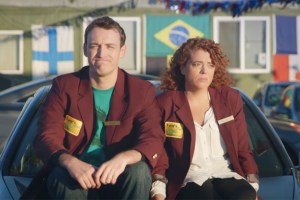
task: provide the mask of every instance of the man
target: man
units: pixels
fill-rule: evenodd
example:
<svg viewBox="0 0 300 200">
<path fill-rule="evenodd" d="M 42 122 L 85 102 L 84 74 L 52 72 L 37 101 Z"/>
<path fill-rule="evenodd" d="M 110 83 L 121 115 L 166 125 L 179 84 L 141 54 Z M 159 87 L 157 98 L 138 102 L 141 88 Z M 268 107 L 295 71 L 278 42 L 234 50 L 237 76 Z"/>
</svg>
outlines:
<svg viewBox="0 0 300 200">
<path fill-rule="evenodd" d="M 51 170 L 47 180 L 47 190 L 51 197 L 55 199 L 113 198 L 122 199 L 148 199 L 151 185 L 151 175 L 150 170 L 156 165 L 157 159 L 163 149 L 164 135 L 160 125 L 160 112 L 155 97 L 154 87 L 150 83 L 131 76 L 117 66 L 120 58 L 125 55 L 125 41 L 126 37 L 123 29 L 119 24 L 109 17 L 103 17 L 94 20 L 85 30 L 84 47 L 84 54 L 88 59 L 89 66 L 84 67 L 77 72 L 60 76 L 53 81 L 53 85 L 45 103 L 43 106 L 38 128 L 38 134 L 35 140 L 35 149 L 38 155 Z"/>
</svg>

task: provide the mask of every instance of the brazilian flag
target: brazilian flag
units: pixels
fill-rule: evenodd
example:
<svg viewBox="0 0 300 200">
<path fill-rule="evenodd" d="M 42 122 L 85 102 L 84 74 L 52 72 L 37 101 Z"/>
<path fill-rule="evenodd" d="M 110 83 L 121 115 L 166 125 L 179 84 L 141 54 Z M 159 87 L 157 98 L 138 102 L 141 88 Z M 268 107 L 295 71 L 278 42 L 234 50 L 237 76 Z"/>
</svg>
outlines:
<svg viewBox="0 0 300 200">
<path fill-rule="evenodd" d="M 189 38 L 196 37 L 196 36 L 201 37 L 210 38 L 210 15 L 192 16 L 156 16 L 146 15 L 146 33 L 147 37 L 146 48 L 146 56 L 166 56 L 173 53 L 179 46 Z"/>
</svg>

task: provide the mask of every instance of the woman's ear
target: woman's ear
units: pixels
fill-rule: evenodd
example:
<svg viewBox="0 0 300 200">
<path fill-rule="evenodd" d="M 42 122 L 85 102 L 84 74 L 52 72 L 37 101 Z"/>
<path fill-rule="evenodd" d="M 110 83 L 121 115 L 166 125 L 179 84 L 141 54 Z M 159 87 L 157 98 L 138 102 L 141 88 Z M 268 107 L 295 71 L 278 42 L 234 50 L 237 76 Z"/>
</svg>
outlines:
<svg viewBox="0 0 300 200">
<path fill-rule="evenodd" d="M 185 65 L 181 65 L 180 67 L 180 71 L 182 75 L 185 75 L 185 69 L 186 69 Z"/>
</svg>

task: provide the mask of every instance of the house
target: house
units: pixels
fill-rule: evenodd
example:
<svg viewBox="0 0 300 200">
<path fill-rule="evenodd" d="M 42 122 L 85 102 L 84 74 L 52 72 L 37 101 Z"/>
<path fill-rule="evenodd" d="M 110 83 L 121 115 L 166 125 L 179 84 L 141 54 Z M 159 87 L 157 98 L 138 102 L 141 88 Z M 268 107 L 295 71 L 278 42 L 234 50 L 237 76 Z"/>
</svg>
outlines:
<svg viewBox="0 0 300 200">
<path fill-rule="evenodd" d="M 55 0 L 49 1 L 33 0 L 21 1 L 23 0 L 8 1 L 0 0 L 0 81 L 1 89 L 23 82 L 44 77 L 49 75 L 67 73 L 78 69 L 87 64 L 82 47 L 84 29 L 93 18 L 105 15 L 113 16 L 124 27 L 127 34 L 127 43 L 128 49 L 126 58 L 119 65 L 131 73 L 145 73 L 157 75 L 168 66 L 168 61 L 177 47 L 189 37 L 199 36 L 211 38 L 220 43 L 231 60 L 229 71 L 235 79 L 236 86 L 245 91 L 251 97 L 258 86 L 266 81 L 275 80 L 299 80 L 300 62 L 300 45 L 296 41 L 299 34 L 292 32 L 300 29 L 299 16 L 300 5 L 296 3 L 286 5 L 266 3 L 258 7 L 253 5 L 245 10 L 245 4 L 242 11 L 238 6 L 244 6 L 231 3 L 231 7 L 224 8 L 221 4 L 208 4 L 213 1 L 200 1 L 196 4 L 192 4 L 187 1 L 183 1 L 179 4 L 171 4 L 172 1 L 146 0 L 112 0 L 108 1 L 96 0 Z M 222 0 L 213 2 L 222 4 Z"/>
</svg>

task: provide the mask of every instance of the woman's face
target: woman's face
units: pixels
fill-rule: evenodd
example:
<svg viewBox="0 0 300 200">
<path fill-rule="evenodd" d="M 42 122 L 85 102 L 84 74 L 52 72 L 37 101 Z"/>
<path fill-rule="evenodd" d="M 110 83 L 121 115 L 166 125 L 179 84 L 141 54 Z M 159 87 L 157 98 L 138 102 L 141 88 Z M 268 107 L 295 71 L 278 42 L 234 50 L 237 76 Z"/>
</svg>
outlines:
<svg viewBox="0 0 300 200">
<path fill-rule="evenodd" d="M 214 75 L 215 70 L 215 66 L 212 63 L 209 53 L 201 49 L 197 49 L 199 50 L 192 50 L 190 54 L 190 58 L 185 65 L 181 66 L 181 72 L 185 77 L 185 89 L 187 90 L 191 90 L 193 91 L 201 89 L 208 89 L 209 86 L 212 82 Z"/>
</svg>

